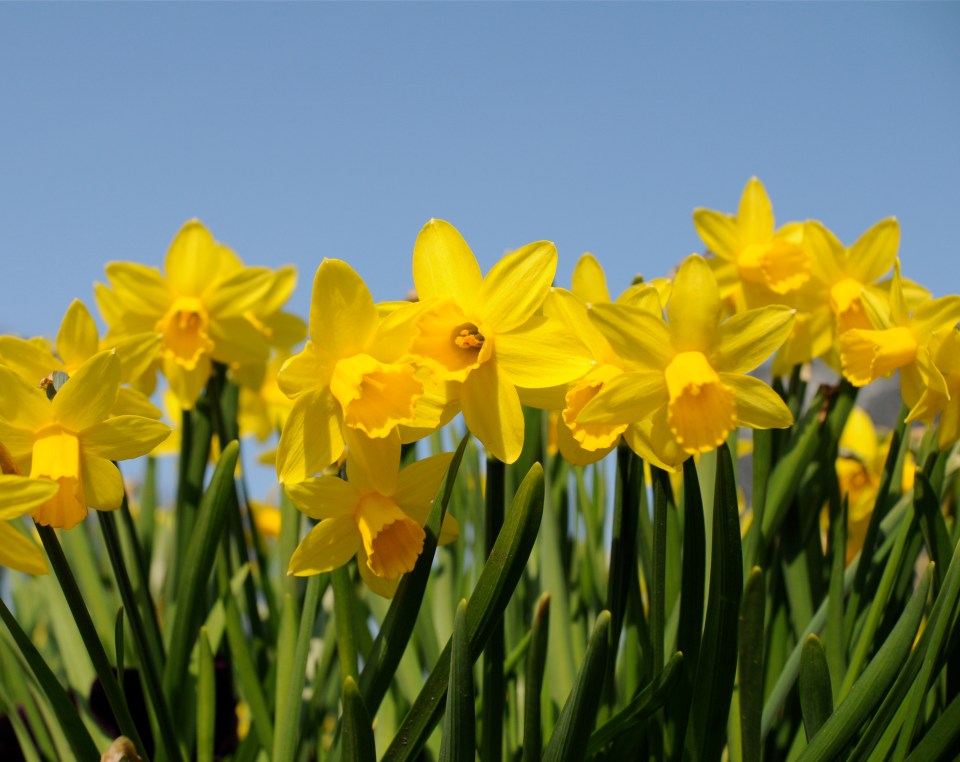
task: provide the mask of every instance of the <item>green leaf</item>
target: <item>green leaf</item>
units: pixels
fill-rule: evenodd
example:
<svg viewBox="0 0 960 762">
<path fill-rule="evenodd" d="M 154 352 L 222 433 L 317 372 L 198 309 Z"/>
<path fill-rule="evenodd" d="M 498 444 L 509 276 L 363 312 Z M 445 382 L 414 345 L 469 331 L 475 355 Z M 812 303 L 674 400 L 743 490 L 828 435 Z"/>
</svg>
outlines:
<svg viewBox="0 0 960 762">
<path fill-rule="evenodd" d="M 466 447 L 470 439 L 469 435 L 465 435 L 460 442 L 441 485 L 424 529 L 426 535 L 422 551 L 413 570 L 403 576 L 371 649 L 366 656 L 364 667 L 359 679 L 359 687 L 366 706 L 376 713 L 394 675 L 415 626 L 427 583 L 431 576 L 433 561 L 442 524 Z"/>
<path fill-rule="evenodd" d="M 342 698 L 343 706 L 343 715 L 341 720 L 342 734 L 341 746 L 342 750 L 341 757 L 342 762 L 375 762 L 376 756 L 374 736 L 370 717 L 355 680 L 349 676 L 343 682 Z"/>
<path fill-rule="evenodd" d="M 262 681 L 257 671 L 253 656 L 251 652 L 249 639 L 243 626 L 237 601 L 228 587 L 223 599 L 226 617 L 226 632 L 234 669 L 242 692 L 249 706 L 252 718 L 252 730 L 259 738 L 261 746 L 265 749 L 273 749 L 273 731 L 272 720 L 262 686 Z"/>
<path fill-rule="evenodd" d="M 801 659 L 799 681 L 799 695 L 807 741 L 811 740 L 833 712 L 833 695 L 829 669 L 823 645 L 816 635 L 810 635 L 805 639 Z"/>
<path fill-rule="evenodd" d="M 197 729 L 196 756 L 197 762 L 214 762 L 215 743 L 216 694 L 214 661 L 206 628 L 201 628 L 198 644 L 197 707 Z"/>
<path fill-rule="evenodd" d="M 542 739 L 541 710 L 544 673 L 548 644 L 548 635 L 550 615 L 550 594 L 545 592 L 540 596 L 534 613 L 527 655 L 524 690 L 523 757 L 524 762 L 539 762 L 542 755 Z"/>
<path fill-rule="evenodd" d="M 476 586 L 468 602 L 467 621 L 471 653 L 474 657 L 478 656 L 496 621 L 503 613 L 523 572 L 537 536 L 543 511 L 544 497 L 543 468 L 537 463 L 527 475 L 516 492 L 496 543 L 482 570 Z M 451 647 L 448 643 L 426 681 L 424 686 L 383 756 L 383 760 L 408 760 L 416 757 L 439 718 L 445 697 Z"/>
<path fill-rule="evenodd" d="M 728 446 L 724 444 L 717 451 L 717 467 L 713 521 L 713 546 L 708 601 L 699 661 L 697 669 L 685 748 L 694 759 L 719 759 L 725 740 L 727 719 L 735 680 L 737 663 L 737 631 L 743 580 L 738 501 L 732 460 Z"/>
<path fill-rule="evenodd" d="M 945 759 L 948 752 L 955 747 L 956 740 L 960 737 L 960 695 L 958 695 L 948 705 L 913 750 L 906 762 L 927 762 L 928 760 Z"/>
<path fill-rule="evenodd" d="M 598 697 L 602 688 L 609 649 L 610 613 L 603 610 L 598 617 L 589 641 L 584 661 L 578 673 L 574 687 L 564 706 L 543 756 L 544 762 L 576 762 L 585 758 L 591 733 L 593 731 L 599 705 Z"/>
<path fill-rule="evenodd" d="M 452 640 L 447 698 L 442 740 L 439 758 L 439 762 L 460 762 L 474 759 L 476 746 L 475 698 L 473 680 L 473 660 L 470 654 L 469 642 L 466 624 L 466 614 L 467 604 L 465 599 L 461 599 L 456 611 Z"/>
<path fill-rule="evenodd" d="M 800 756 L 799 760 L 825 760 L 834 758 L 851 741 L 890 687 L 909 653 L 922 617 L 931 582 L 932 569 L 929 565 L 896 625 L 847 695 L 823 725 Z"/>
<path fill-rule="evenodd" d="M 753 567 L 745 584 L 739 619 L 739 697 L 742 759 L 746 762 L 758 762 L 761 758 L 761 721 L 763 701 L 765 618 L 765 587 L 763 571 L 758 567 Z"/>
</svg>

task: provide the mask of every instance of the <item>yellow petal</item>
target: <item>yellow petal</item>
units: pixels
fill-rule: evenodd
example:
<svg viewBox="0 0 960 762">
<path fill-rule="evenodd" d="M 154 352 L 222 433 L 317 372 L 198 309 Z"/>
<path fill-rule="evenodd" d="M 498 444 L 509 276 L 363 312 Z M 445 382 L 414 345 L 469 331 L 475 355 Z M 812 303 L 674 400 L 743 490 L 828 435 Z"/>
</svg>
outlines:
<svg viewBox="0 0 960 762">
<path fill-rule="evenodd" d="M 938 446 L 941 451 L 946 451 L 956 443 L 960 438 L 960 398 L 954 397 L 947 405 L 941 413 L 938 428 Z"/>
<path fill-rule="evenodd" d="M 356 486 L 337 477 L 321 476 L 293 484 L 284 485 L 284 489 L 294 504 L 302 513 L 316 520 L 322 520 L 351 514 L 360 496 Z"/>
<path fill-rule="evenodd" d="M 675 350 L 707 352 L 715 345 L 718 325 L 721 317 L 721 300 L 715 277 L 705 259 L 695 254 L 687 257 L 681 265 L 675 279 L 667 309 L 669 328 Z"/>
<path fill-rule="evenodd" d="M 0 416 L 0 473 L 15 474 L 24 469 L 23 463 L 26 462 L 28 468 L 34 440 L 34 432 L 33 427 L 28 429 L 11 426 Z"/>
<path fill-rule="evenodd" d="M 584 253 L 573 268 L 571 291 L 579 300 L 587 304 L 611 301 L 607 286 L 605 274 L 599 262 L 589 253 Z"/>
<path fill-rule="evenodd" d="M 741 197 L 737 215 L 737 224 L 741 244 L 748 245 L 768 241 L 774 230 L 774 218 L 771 203 L 763 185 L 758 178 L 754 177 L 747 182 Z"/>
<path fill-rule="evenodd" d="M 289 565 L 288 574 L 303 576 L 327 572 L 346 564 L 356 553 L 362 542 L 353 515 L 336 517 L 322 521 L 306 536 L 293 553 Z"/>
<path fill-rule="evenodd" d="M 409 351 L 434 368 L 443 380 L 462 381 L 492 355 L 492 343 L 487 342 L 476 323 L 468 320 L 458 305 L 452 299 L 441 299 L 425 303 L 415 321 L 414 335 Z"/>
<path fill-rule="evenodd" d="M 668 422 L 671 430 L 681 447 L 689 453 L 708 452 L 723 444 L 731 430 L 736 426 L 736 407 L 734 390 L 723 382 L 701 352 L 684 352 L 677 355 L 663 372 L 669 396 L 668 411 Z"/>
<path fill-rule="evenodd" d="M 333 259 L 325 259 L 318 268 L 314 280 L 310 311 L 310 338 L 318 349 L 333 358 L 346 357 L 363 351 L 375 334 L 378 323 L 378 317 L 369 289 L 357 273 L 345 262 Z"/>
<path fill-rule="evenodd" d="M 793 324 L 795 311 L 789 308 L 780 306 L 770 306 L 756 309 L 734 315 L 722 324 L 719 331 L 717 350 L 712 359 L 716 370 L 731 373 L 746 373 L 759 366 L 781 346 L 790 334 Z"/>
<path fill-rule="evenodd" d="M 483 280 L 477 260 L 461 235 L 451 224 L 442 220 L 432 219 L 421 229 L 416 241 L 413 254 L 413 278 L 419 299 L 424 300 L 436 297 L 452 298 L 463 311 L 471 312 Z"/>
<path fill-rule="evenodd" d="M 590 309 L 590 318 L 602 333 L 618 355 L 644 369 L 662 369 L 670 360 L 673 353 L 669 329 L 662 320 L 641 309 L 617 304 L 597 304 Z"/>
<path fill-rule="evenodd" d="M 125 460 L 139 457 L 150 452 L 170 435 L 171 428 L 161 421 L 136 415 L 120 415 L 103 421 L 83 431 L 81 435 L 81 442 L 84 452 L 110 460 Z"/>
<path fill-rule="evenodd" d="M 539 241 L 527 245 L 505 256 L 495 264 L 483 280 L 476 308 L 482 329 L 490 331 L 497 335 L 515 329 L 528 320 L 541 305 L 549 290 L 555 275 L 557 263 L 557 253 L 554 243 Z"/>
<path fill-rule="evenodd" d="M 373 439 L 366 436 L 360 431 L 344 426 L 343 433 L 347 451 L 347 459 L 346 466 L 348 478 L 361 492 L 376 491 L 392 497 L 396 489 L 401 452 L 400 436 L 397 430 L 385 437 Z"/>
<path fill-rule="evenodd" d="M 357 556 L 358 569 L 361 577 L 369 589 L 374 593 L 384 598 L 391 599 L 394 597 L 401 578 L 390 580 L 385 579 L 374 574 L 369 567 L 366 553 L 361 544 Z"/>
<path fill-rule="evenodd" d="M 643 420 L 632 424 L 623 434 L 624 439 L 633 451 L 647 462 L 671 473 L 690 456 L 679 444 L 671 431 L 668 419 L 668 406 L 664 403 Z"/>
<path fill-rule="evenodd" d="M 0 479 L 0 521 L 5 521 L 16 518 L 29 512 L 34 508 L 52 498 L 58 489 L 58 483 L 43 479 L 32 479 L 16 475 L 1 474 Z"/>
<path fill-rule="evenodd" d="M 399 424 L 413 424 L 415 402 L 423 394 L 423 385 L 415 376 L 415 368 L 409 364 L 388 364 L 379 362 L 367 354 L 358 354 L 341 360 L 336 364 L 330 383 L 330 390 L 340 403 L 343 410 L 344 425 L 358 429 L 369 437 L 382 438 L 394 431 Z"/>
<path fill-rule="evenodd" d="M 729 373 L 719 373 L 720 378 L 723 383 L 734 390 L 735 396 L 737 421 L 739 425 L 757 429 L 786 428 L 793 424 L 792 413 L 777 393 L 761 380 L 754 377 Z"/>
<path fill-rule="evenodd" d="M 11 336 L 0 336 L 0 365 L 4 365 L 12 369 L 26 381 L 34 386 L 53 372 L 62 368 L 62 363 L 55 357 L 51 351 L 38 343 Z"/>
<path fill-rule="evenodd" d="M 571 436 L 582 449 L 593 452 L 607 451 L 613 447 L 630 422 L 638 419 L 622 419 L 609 423 L 582 423 L 577 420 L 584 407 L 614 378 L 621 374 L 620 369 L 610 365 L 605 365 L 598 368 L 572 387 L 565 397 L 565 405 L 561 413 L 562 425 L 558 430 L 558 435 L 561 428 Z"/>
<path fill-rule="evenodd" d="M 562 419 L 557 420 L 556 428 L 558 449 L 565 460 L 570 464 L 576 466 L 586 466 L 597 462 L 614 449 L 615 444 L 605 448 L 594 450 L 585 449 L 574 437 L 572 431 Z"/>
<path fill-rule="evenodd" d="M 97 327 L 92 317 L 84 304 L 75 298 L 69 307 L 61 323 L 56 342 L 57 350 L 68 372 L 77 368 L 98 351 L 99 347 L 99 335 Z"/>
<path fill-rule="evenodd" d="M 37 545 L 12 525 L 6 522 L 0 522 L 0 565 L 29 574 L 38 575 L 46 574 L 48 570 L 47 564 L 42 552 Z"/>
<path fill-rule="evenodd" d="M 514 385 L 499 372 L 495 363 L 489 362 L 483 364 L 471 374 L 461 389 L 461 408 L 469 430 L 484 446 L 490 455 L 508 464 L 516 461 L 522 449 L 524 434 L 524 421 L 518 395 Z"/>
<path fill-rule="evenodd" d="M 536 317 L 517 330 L 498 336 L 495 343 L 495 360 L 500 368 L 515 385 L 531 388 L 554 386 L 572 381 L 582 376 L 595 366 L 595 362 L 589 349 L 561 324 L 546 317 Z"/>
<path fill-rule="evenodd" d="M 116 401 L 120 382 L 120 361 L 113 352 L 107 351 L 95 355 L 86 362 L 65 382 L 56 395 L 52 403 L 54 417 L 65 426 L 75 432 L 79 432 L 105 419 Z"/>
<path fill-rule="evenodd" d="M 119 305 L 125 311 L 156 318 L 164 314 L 172 301 L 173 297 L 164 278 L 158 270 L 141 264 L 125 262 L 111 262 L 106 265 L 105 270 L 117 302 L 114 302 L 105 289 L 98 289 L 96 295 L 99 307 L 112 325 L 116 321 L 110 315 Z"/>
<path fill-rule="evenodd" d="M 725 260 L 735 260 L 739 247 L 739 232 L 735 218 L 731 215 L 707 209 L 699 208 L 694 210 L 693 217 L 694 225 L 700 237 L 710 252 Z"/>
<path fill-rule="evenodd" d="M 274 273 L 265 267 L 244 267 L 243 269 L 218 283 L 204 297 L 204 303 L 210 314 L 222 318 L 239 316 L 248 310 L 259 311 L 264 303 L 274 282 Z"/>
<path fill-rule="evenodd" d="M 125 337 L 112 342 L 105 342 L 101 349 L 115 349 L 121 364 L 121 383 L 131 383 L 135 381 L 148 371 L 158 356 L 162 340 L 160 335 L 154 331 L 144 333 L 140 333 Z"/>
<path fill-rule="evenodd" d="M 840 336 L 841 358 L 844 374 L 850 382 L 856 386 L 863 386 L 882 376 L 916 362 L 919 346 L 913 333 L 908 328 L 896 327 L 880 331 L 851 329 Z"/>
<path fill-rule="evenodd" d="M 354 512 L 357 524 L 367 556 L 366 566 L 378 576 L 388 580 L 397 579 L 403 574 L 412 570 L 422 550 L 425 534 L 421 526 L 402 511 L 393 498 L 373 491 L 362 496 Z"/>
<path fill-rule="evenodd" d="M 171 390 L 175 396 L 181 408 L 185 410 L 192 409 L 211 376 L 212 364 L 209 355 L 202 355 L 194 368 L 186 368 L 174 358 L 165 357 L 163 361 L 163 371 Z"/>
<path fill-rule="evenodd" d="M 137 390 L 127 387 L 120 387 L 117 400 L 110 412 L 110 416 L 117 417 L 123 415 L 143 416 L 148 418 L 159 419 L 162 415 L 162 411 L 152 403 L 146 395 Z"/>
<path fill-rule="evenodd" d="M 277 453 L 277 464 L 278 478 L 281 483 L 295 483 L 320 473 L 339 459 L 343 452 L 344 446 L 340 423 L 340 406 L 328 389 L 305 393 L 296 400 L 281 435 Z"/>
<path fill-rule="evenodd" d="M 269 354 L 269 346 L 265 337 L 245 317 L 230 317 L 211 321 L 210 333 L 214 343 L 211 353 L 213 359 L 226 364 L 236 364 L 265 362 Z"/>
<path fill-rule="evenodd" d="M 199 220 L 190 220 L 183 226 L 172 241 L 165 260 L 165 271 L 172 291 L 176 294 L 198 297 L 208 290 L 215 286 L 221 266 L 221 255 L 211 233 Z"/>
<path fill-rule="evenodd" d="M 880 221 L 867 230 L 851 247 L 848 254 L 848 263 L 851 273 L 857 276 L 863 283 L 873 283 L 883 276 L 893 267 L 899 249 L 900 239 L 900 230 L 898 221 L 892 217 Z"/>
<path fill-rule="evenodd" d="M 394 496 L 397 502 L 405 512 L 420 523 L 425 523 L 432 502 L 436 496 L 440 485 L 450 465 L 453 453 L 442 453 L 415 462 L 400 471 Z"/>
<path fill-rule="evenodd" d="M 38 385 L 30 384 L 9 368 L 0 364 L 0 389 L 4 390 L 0 398 L 0 416 L 12 427 L 32 430 L 40 427 L 52 419 L 52 408 L 44 393 Z"/>
<path fill-rule="evenodd" d="M 914 313 L 915 332 L 920 341 L 924 341 L 934 332 L 955 327 L 960 319 L 960 296 L 952 295 L 929 301 L 917 307 Z"/>
<path fill-rule="evenodd" d="M 79 443 L 77 436 L 53 426 L 36 438 L 34 443 L 30 474 L 31 478 L 47 478 L 59 484 L 59 488 L 53 497 L 35 509 L 32 515 L 38 523 L 66 529 L 70 529 L 85 518 L 87 511 L 87 502 L 84 494 Z"/>
<path fill-rule="evenodd" d="M 277 378 L 279 389 L 286 395 L 292 398 L 308 390 L 325 388 L 329 384 L 332 367 L 316 350 L 314 343 L 308 340 L 300 353 L 294 355 L 286 360 L 281 367 Z"/>
<path fill-rule="evenodd" d="M 114 510 L 120 507 L 124 493 L 124 487 L 121 474 L 116 465 L 109 460 L 84 453 L 81 469 L 84 495 L 88 506 L 100 510 Z"/>
<path fill-rule="evenodd" d="M 576 423 L 583 425 L 592 424 L 606 424 L 633 423 L 647 418 L 652 412 L 667 402 L 667 389 L 663 373 L 659 371 L 635 371 L 622 373 L 604 382 L 602 389 L 583 407 L 582 411 L 576 418 Z"/>
<path fill-rule="evenodd" d="M 563 289 L 553 288 L 543 303 L 543 313 L 552 320 L 566 327 L 591 354 L 596 359 L 610 359 L 613 355 L 612 350 L 601 332 L 591 322 L 586 304 L 577 296 Z"/>
<path fill-rule="evenodd" d="M 825 284 L 831 284 L 845 277 L 846 257 L 846 252 L 843 246 L 836 237 L 828 228 L 818 221 L 811 220 L 804 223 L 803 239 L 810 256 L 811 271 L 815 277 Z"/>
</svg>

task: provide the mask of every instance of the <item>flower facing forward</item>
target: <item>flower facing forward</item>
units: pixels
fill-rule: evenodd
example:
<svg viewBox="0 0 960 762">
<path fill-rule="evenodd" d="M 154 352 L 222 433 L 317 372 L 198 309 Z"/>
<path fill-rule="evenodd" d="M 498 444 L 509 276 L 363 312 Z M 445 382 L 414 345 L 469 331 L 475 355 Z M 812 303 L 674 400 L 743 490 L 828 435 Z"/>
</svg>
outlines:
<svg viewBox="0 0 960 762">
<path fill-rule="evenodd" d="M 216 241 L 204 225 L 195 219 L 185 224 L 173 240 L 165 260 L 165 273 L 143 265 L 125 262 L 112 262 L 105 267 L 109 285 L 96 284 L 96 297 L 100 310 L 109 326 L 107 341 L 117 341 L 128 335 L 153 332 L 160 340 L 153 359 L 160 364 L 171 388 L 184 409 L 192 409 L 210 375 L 213 361 L 234 365 L 266 362 L 269 346 L 265 327 L 270 321 L 262 309 L 263 304 L 275 304 L 271 291 L 285 284 L 266 268 L 245 267 L 231 250 Z M 147 392 L 152 391 L 149 382 L 144 382 Z"/>
<path fill-rule="evenodd" d="M 451 461 L 452 454 L 436 455 L 414 463 L 397 473 L 398 460 L 383 461 L 377 450 L 359 452 L 362 447 L 359 439 L 347 455 L 348 481 L 332 476 L 316 477 L 284 488 L 299 510 L 319 522 L 301 543 L 291 557 L 289 573 L 300 576 L 326 572 L 343 565 L 357 555 L 360 574 L 370 589 L 381 596 L 392 597 L 401 576 L 412 570 L 422 550 L 425 534 L 423 528 L 440 483 Z M 445 544 L 457 538 L 459 530 L 455 519 L 447 513 L 440 533 L 439 544 Z M 373 470 L 379 472 L 375 480 L 371 478 Z"/>
<path fill-rule="evenodd" d="M 517 387 L 540 388 L 562 385 L 580 376 L 592 367 L 593 361 L 576 348 L 576 340 L 561 324 L 539 313 L 555 274 L 558 257 L 553 243 L 543 241 L 532 243 L 503 257 L 484 278 L 477 260 L 461 235 L 449 222 L 433 219 L 422 228 L 414 248 L 413 273 L 416 290 L 422 304 L 417 316 L 410 351 L 432 367 L 436 378 L 446 384 L 459 405 L 470 432 L 480 440 L 491 455 L 509 464 L 518 459 L 523 443 L 524 421 Z"/>
<path fill-rule="evenodd" d="M 591 318 L 616 352 L 635 368 L 610 379 L 577 417 L 578 424 L 629 424 L 623 435 L 633 450 L 656 465 L 671 470 L 693 454 L 711 451 L 723 443 L 734 427 L 785 428 L 792 423 L 792 414 L 777 394 L 759 379 L 746 375 L 776 351 L 790 332 L 794 311 L 778 305 L 742 312 L 721 323 L 722 307 L 720 291 L 710 267 L 701 256 L 690 255 L 679 268 L 667 306 L 668 324 L 642 307 L 600 303 L 591 308 Z"/>
<path fill-rule="evenodd" d="M 84 519 L 88 506 L 101 510 L 113 510 L 121 505 L 124 488 L 120 472 L 111 461 L 134 458 L 148 453 L 169 434 L 169 428 L 161 422 L 139 415 L 123 415 L 107 418 L 117 399 L 121 374 L 120 361 L 113 352 L 102 352 L 93 356 L 65 381 L 50 399 L 46 390 L 29 384 L 9 368 L 0 366 L 0 441 L 6 446 L 17 469 L 33 478 L 48 479 L 60 485 L 56 493 L 32 512 L 34 519 L 40 524 L 69 529 Z"/>
</svg>

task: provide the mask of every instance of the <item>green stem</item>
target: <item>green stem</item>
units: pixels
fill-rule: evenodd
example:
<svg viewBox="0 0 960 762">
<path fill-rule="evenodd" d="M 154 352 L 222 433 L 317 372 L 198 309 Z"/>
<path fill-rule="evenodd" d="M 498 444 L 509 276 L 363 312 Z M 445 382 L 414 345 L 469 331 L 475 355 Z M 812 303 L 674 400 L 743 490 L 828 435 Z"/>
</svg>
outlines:
<svg viewBox="0 0 960 762">
<path fill-rule="evenodd" d="M 482 729 L 481 750 L 483 758 L 492 762 L 501 762 L 502 756 L 503 717 L 505 689 L 504 671 L 505 648 L 503 616 L 497 618 L 483 653 L 482 712 Z M 488 455 L 487 464 L 485 502 L 485 551 L 488 559 L 504 522 L 505 479 L 505 463 Z"/>
<path fill-rule="evenodd" d="M 653 649 L 653 669 L 655 675 L 660 673 L 664 666 L 664 639 L 665 617 L 666 576 L 667 510 L 671 490 L 668 473 L 652 466 L 654 489 L 653 554 L 653 576 L 650 588 L 650 627 Z"/>
<path fill-rule="evenodd" d="M 351 677 L 357 680 L 358 670 L 358 658 L 355 634 L 353 630 L 353 615 L 352 610 L 355 599 L 355 590 L 350 578 L 348 566 L 344 565 L 331 572 L 334 594 L 334 612 L 337 634 L 337 644 L 341 673 L 341 680 Z"/>
<path fill-rule="evenodd" d="M 105 652 L 75 579 L 70 569 L 54 529 L 49 526 L 37 524 L 36 526 L 53 568 L 62 589 L 89 655 L 103 687 L 109 704 L 116 718 L 122 733 L 131 739 L 143 758 L 147 759 L 145 748 L 125 700 L 116 676 Z"/>
</svg>

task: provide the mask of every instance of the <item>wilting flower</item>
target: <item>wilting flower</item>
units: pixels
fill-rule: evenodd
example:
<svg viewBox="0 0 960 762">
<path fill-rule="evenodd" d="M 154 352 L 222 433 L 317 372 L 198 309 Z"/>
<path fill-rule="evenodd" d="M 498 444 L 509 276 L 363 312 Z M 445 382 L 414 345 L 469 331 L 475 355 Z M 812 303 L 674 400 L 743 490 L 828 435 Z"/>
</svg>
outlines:
<svg viewBox="0 0 960 762">
<path fill-rule="evenodd" d="M 425 534 L 422 528 L 428 517 L 432 501 L 452 458 L 451 454 L 436 455 L 416 462 L 397 473 L 399 460 L 384 461 L 377 451 L 359 452 L 362 447 L 358 439 L 348 454 L 347 465 L 348 481 L 332 476 L 316 477 L 284 488 L 299 510 L 319 522 L 299 545 L 291 558 L 289 574 L 307 575 L 325 572 L 343 565 L 357 555 L 360 574 L 370 589 L 381 596 L 392 597 L 402 574 L 412 570 L 422 550 Z M 440 533 L 439 544 L 445 544 L 457 538 L 459 529 L 455 519 L 447 513 Z M 378 471 L 376 479 L 371 478 L 374 471 Z"/>
<path fill-rule="evenodd" d="M 912 409 L 917 406 L 925 390 L 929 388 L 937 395 L 950 396 L 943 376 L 934 363 L 928 346 L 933 333 L 954 327 L 960 317 L 960 296 L 949 296 L 927 301 L 912 309 L 906 299 L 897 261 L 891 283 L 888 301 L 882 301 L 868 291 L 863 292 L 861 298 L 873 329 L 850 329 L 840 336 L 841 359 L 844 376 L 855 386 L 863 386 L 896 370 L 900 371 L 901 394 L 906 405 Z M 921 411 L 911 412 L 911 420 L 921 415 Z"/>
<path fill-rule="evenodd" d="M 125 262 L 111 262 L 105 267 L 109 285 L 96 284 L 96 296 L 99 308 L 109 326 L 107 341 L 116 342 L 129 335 L 152 332 L 161 339 L 154 355 L 183 409 L 191 409 L 211 375 L 212 361 L 233 364 L 266 362 L 269 344 L 263 329 L 268 316 L 263 313 L 263 304 L 273 304 L 271 290 L 279 286 L 273 273 L 269 269 L 245 267 L 231 250 L 215 241 L 209 231 L 196 219 L 185 224 L 174 239 L 166 256 L 165 274 L 144 265 Z"/>
<path fill-rule="evenodd" d="M 346 262 L 326 258 L 317 269 L 312 292 L 308 340 L 303 350 L 286 361 L 278 374 L 279 388 L 295 401 L 281 435 L 277 456 L 277 471 L 281 483 L 297 482 L 321 472 L 342 455 L 345 446 L 343 429 L 348 428 L 372 439 L 391 440 L 380 445 L 399 449 L 398 425 L 416 425 L 415 403 L 423 393 L 423 386 L 412 363 L 390 361 L 396 350 L 380 332 L 380 319 L 369 290 L 358 274 Z"/>
<path fill-rule="evenodd" d="M 721 294 L 711 268 L 701 256 L 690 255 L 679 268 L 667 307 L 669 324 L 641 307 L 600 303 L 591 308 L 591 317 L 616 352 L 638 369 L 625 372 L 607 381 L 602 390 L 585 406 L 576 420 L 578 424 L 630 424 L 622 435 L 636 453 L 668 471 L 695 453 L 711 451 L 723 443 L 734 427 L 783 428 L 792 424 L 792 414 L 777 394 L 759 379 L 744 375 L 758 366 L 783 343 L 790 330 L 794 313 L 788 307 L 770 306 L 740 313 L 722 322 Z"/>
<path fill-rule="evenodd" d="M 795 293 L 811 279 L 811 263 L 804 239 L 804 223 L 791 222 L 776 230 L 770 200 L 761 181 L 754 177 L 745 186 L 736 216 L 700 208 L 694 210 L 694 225 L 708 249 L 718 258 L 713 262 L 723 298 L 731 298 L 737 310 L 773 303 L 783 303 L 783 296 Z"/>
<path fill-rule="evenodd" d="M 415 321 L 411 352 L 431 365 L 437 379 L 447 383 L 451 400 L 458 400 L 467 425 L 491 455 L 509 464 L 518 459 L 523 443 L 524 422 L 517 387 L 540 388 L 564 384 L 584 374 L 593 363 L 575 348 L 576 340 L 561 325 L 538 312 L 548 292 L 556 270 L 557 256 L 554 244 L 543 241 L 532 243 L 503 257 L 484 277 L 468 244 L 453 226 L 441 220 L 430 220 L 421 231 L 414 247 L 413 266 L 414 283 L 422 304 Z"/>
<path fill-rule="evenodd" d="M 124 489 L 120 472 L 111 461 L 134 458 L 148 453 L 169 434 L 169 428 L 163 423 L 143 416 L 125 415 L 107 418 L 116 401 L 120 384 L 120 362 L 113 352 L 101 352 L 85 362 L 59 389 L 51 400 L 44 389 L 29 384 L 9 368 L 0 365 L 0 440 L 7 448 L 18 470 L 35 478 L 49 479 L 60 484 L 56 494 L 32 512 L 37 523 L 69 529 L 84 519 L 88 506 L 101 510 L 113 510 L 121 505 Z"/>
</svg>

